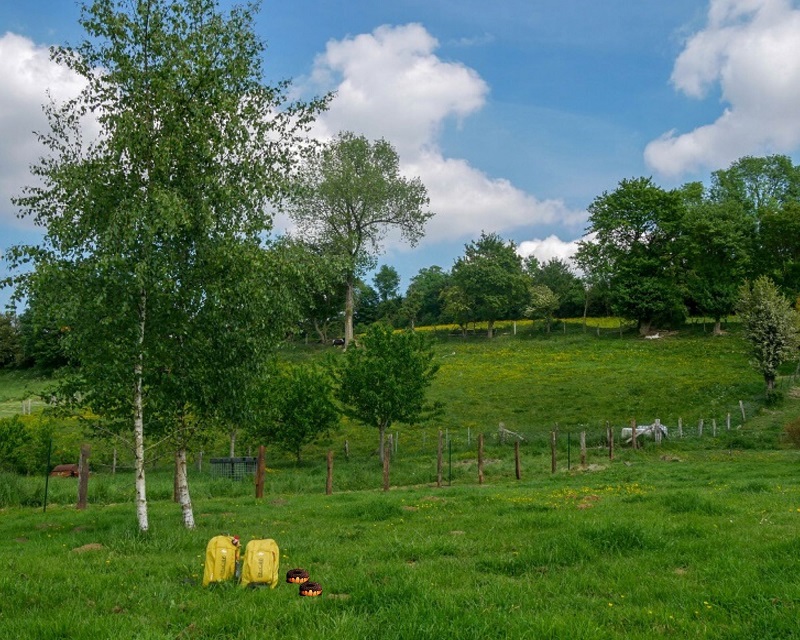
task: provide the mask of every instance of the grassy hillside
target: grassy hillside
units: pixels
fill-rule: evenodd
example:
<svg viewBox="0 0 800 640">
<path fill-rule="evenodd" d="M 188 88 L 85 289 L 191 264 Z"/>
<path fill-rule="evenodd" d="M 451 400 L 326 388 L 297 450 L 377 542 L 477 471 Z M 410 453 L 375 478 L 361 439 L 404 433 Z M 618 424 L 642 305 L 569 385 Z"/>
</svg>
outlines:
<svg viewBox="0 0 800 640">
<path fill-rule="evenodd" d="M 181 529 L 179 507 L 172 502 L 172 475 L 167 467 L 148 471 L 151 532 L 137 533 L 131 472 L 104 473 L 102 447 L 93 448 L 94 473 L 89 484 L 89 509 L 75 511 L 76 480 L 51 478 L 47 511 L 43 512 L 44 477 L 0 476 L 0 638 L 306 638 L 599 638 L 797 638 L 800 609 L 800 453 L 782 442 L 782 426 L 800 414 L 800 403 L 789 374 L 780 382 L 787 399 L 777 407 L 762 407 L 762 380 L 749 368 L 736 332 L 715 339 L 696 328 L 655 340 L 576 330 L 548 335 L 522 326 L 494 340 L 439 337 L 436 348 L 441 370 L 431 394 L 448 408 L 434 424 L 392 429 L 400 438 L 391 466 L 391 491 L 383 492 L 376 431 L 354 424 L 308 450 L 302 465 L 269 446 L 266 498 L 254 499 L 252 480 L 234 481 L 209 474 L 208 448 L 202 472 L 190 469 L 190 485 L 198 526 L 194 532 Z M 252 591 L 226 584 L 204 589 L 200 584 L 205 543 L 216 534 L 275 538 L 282 550 L 281 575 L 293 567 L 306 568 L 325 590 L 320 598 L 301 598 L 295 585 Z M 607 420 L 618 429 L 633 417 L 641 424 L 658 418 L 673 429 L 681 417 L 686 434 L 636 451 L 618 447 L 611 462 L 602 437 Z M 338 357 L 334 349 L 293 345 L 282 349 L 282 357 L 298 360 Z M 515 477 L 513 445 L 495 437 L 500 422 L 521 434 L 521 480 Z M 0 376 L 8 401 L 18 402 L 39 383 Z M 436 487 L 436 433 L 447 433 L 443 487 Z M 334 495 L 324 496 L 326 449 L 334 449 Z M 547 435 L 557 422 L 560 431 L 556 473 L 552 473 Z M 486 433 L 484 484 L 478 485 L 476 436 Z M 590 431 L 587 466 L 578 463 L 577 431 Z M 738 401 L 743 400 L 748 420 L 742 424 Z M 707 426 L 701 439 L 696 428 L 700 418 Z M 731 431 L 724 426 L 727 412 L 732 412 Z M 350 443 L 349 460 L 341 446 Z"/>
</svg>

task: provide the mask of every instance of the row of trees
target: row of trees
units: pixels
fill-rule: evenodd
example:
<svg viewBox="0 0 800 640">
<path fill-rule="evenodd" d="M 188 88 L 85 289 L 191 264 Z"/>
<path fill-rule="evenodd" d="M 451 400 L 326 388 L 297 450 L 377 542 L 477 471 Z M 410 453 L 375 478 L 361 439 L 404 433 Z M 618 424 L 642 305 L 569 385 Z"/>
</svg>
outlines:
<svg viewBox="0 0 800 640">
<path fill-rule="evenodd" d="M 688 312 L 713 317 L 718 334 L 722 317 L 735 313 L 741 286 L 762 276 L 769 278 L 782 294 L 795 301 L 800 294 L 800 170 L 786 155 L 764 157 L 745 157 L 712 175 L 709 187 L 697 182 L 667 191 L 648 178 L 623 179 L 614 191 L 601 194 L 589 206 L 589 228 L 574 257 L 580 276 L 564 261 L 556 259 L 541 264 L 533 257 L 521 261 L 513 243 L 489 233 L 466 245 L 464 253 L 448 272 L 437 265 L 423 269 L 413 277 L 404 297 L 398 295 L 396 272 L 385 264 L 375 276 L 374 288 L 364 284 L 357 316 L 367 323 L 378 317 L 392 321 L 397 327 L 421 324 L 456 323 L 464 329 L 469 322 L 488 321 L 491 336 L 493 321 L 526 316 L 545 318 L 591 315 L 614 315 L 636 322 L 643 335 L 655 325 L 664 326 L 682 322 Z M 390 297 L 385 296 L 385 282 L 395 283 Z"/>
<path fill-rule="evenodd" d="M 134 453 L 137 518 L 141 531 L 149 529 L 145 475 L 146 451 L 157 442 L 169 442 L 176 452 L 176 489 L 186 527 L 194 526 L 186 469 L 186 448 L 213 432 L 265 428 L 264 435 L 296 448 L 298 420 L 306 420 L 310 434 L 335 414 L 324 407 L 327 386 L 316 373 L 300 370 L 274 371 L 274 347 L 306 319 L 323 316 L 332 300 L 346 301 L 347 337 L 352 338 L 352 304 L 355 276 L 370 266 L 388 228 L 397 228 L 413 245 L 430 216 L 423 184 L 400 177 L 397 156 L 389 144 L 345 133 L 322 147 L 306 137 L 309 127 L 331 96 L 305 102 L 288 102 L 288 83 L 266 86 L 262 74 L 263 45 L 253 32 L 255 4 L 220 12 L 216 0 L 93 0 L 80 8 L 86 39 L 76 47 L 54 47 L 51 58 L 84 79 L 84 90 L 70 101 L 45 105 L 50 130 L 38 135 L 46 154 L 31 168 L 35 179 L 15 201 L 20 213 L 45 230 L 42 244 L 8 251 L 17 298 L 27 300 L 26 320 L 5 316 L 9 336 L 22 336 L 23 325 L 63 357 L 66 367 L 55 392 L 59 410 L 79 416 L 101 433 L 128 440 Z M 353 416 L 384 431 L 394 419 L 410 419 L 420 411 L 420 398 L 403 398 L 363 413 L 356 397 L 340 399 Z M 288 210 L 304 238 L 268 239 L 274 207 Z M 411 366 L 406 388 L 429 383 L 431 372 Z M 321 423 L 291 413 L 304 406 L 322 410 Z M 344 372 L 357 371 L 361 350 L 350 350 Z M 91 141 L 83 138 L 87 118 L 92 118 L 101 133 Z M 314 387 L 320 393 L 301 402 L 287 402 Z M 398 349 L 413 338 L 385 338 Z M 19 343 L 3 360 L 19 360 Z M 346 394 L 353 394 L 354 381 L 348 378 Z M 378 374 L 370 370 L 369 391 Z M 270 395 L 271 387 L 282 389 L 280 396 Z"/>
</svg>

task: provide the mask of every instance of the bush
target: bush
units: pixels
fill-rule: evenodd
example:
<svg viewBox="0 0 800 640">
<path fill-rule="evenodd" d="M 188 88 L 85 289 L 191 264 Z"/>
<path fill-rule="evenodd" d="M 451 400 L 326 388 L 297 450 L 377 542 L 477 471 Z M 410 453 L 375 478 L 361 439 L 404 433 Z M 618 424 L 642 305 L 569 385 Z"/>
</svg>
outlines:
<svg viewBox="0 0 800 640">
<path fill-rule="evenodd" d="M 796 418 L 784 426 L 784 431 L 789 441 L 796 447 L 800 448 L 800 418 Z"/>
</svg>

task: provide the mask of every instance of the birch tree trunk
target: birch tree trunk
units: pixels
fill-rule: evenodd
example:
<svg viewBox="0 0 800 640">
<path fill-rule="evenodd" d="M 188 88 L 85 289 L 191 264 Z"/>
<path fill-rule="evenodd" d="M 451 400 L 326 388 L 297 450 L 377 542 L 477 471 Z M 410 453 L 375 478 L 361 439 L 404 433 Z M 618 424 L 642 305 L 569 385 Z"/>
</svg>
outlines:
<svg viewBox="0 0 800 640">
<path fill-rule="evenodd" d="M 189 492 L 186 459 L 186 449 L 183 447 L 176 452 L 178 501 L 181 506 L 184 526 L 188 529 L 195 529 L 195 524 L 192 505 Z"/>
<path fill-rule="evenodd" d="M 144 357 L 143 350 L 145 334 L 147 292 L 141 291 L 139 309 L 139 331 L 138 342 L 139 352 L 134 367 L 134 375 L 135 383 L 133 403 L 134 407 L 134 443 L 135 465 L 135 485 L 137 518 L 140 531 L 145 532 L 149 529 L 146 490 L 144 456 L 143 396 L 143 361 Z"/>
</svg>

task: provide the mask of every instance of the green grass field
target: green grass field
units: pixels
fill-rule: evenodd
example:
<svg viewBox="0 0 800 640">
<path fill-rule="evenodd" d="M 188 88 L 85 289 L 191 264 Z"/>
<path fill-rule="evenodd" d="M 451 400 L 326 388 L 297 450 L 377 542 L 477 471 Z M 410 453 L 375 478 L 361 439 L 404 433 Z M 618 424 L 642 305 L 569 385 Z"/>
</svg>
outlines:
<svg viewBox="0 0 800 640">
<path fill-rule="evenodd" d="M 90 480 L 88 510 L 75 510 L 76 480 L 55 478 L 49 483 L 49 506 L 43 512 L 44 478 L 0 474 L 0 635 L 4 638 L 488 638 L 800 638 L 800 454 L 782 439 L 782 427 L 800 414 L 790 369 L 780 384 L 786 398 L 779 406 L 763 407 L 760 377 L 749 368 L 737 332 L 715 339 L 695 327 L 658 341 L 572 330 L 548 335 L 523 329 L 518 336 L 500 335 L 496 340 L 440 338 L 436 346 L 442 369 L 431 395 L 448 407 L 436 424 L 395 428 L 400 440 L 391 467 L 391 491 L 383 492 L 375 431 L 351 424 L 307 452 L 302 465 L 268 446 L 267 497 L 255 500 L 252 481 L 234 481 L 192 469 L 189 477 L 198 529 L 183 530 L 168 468 L 148 472 L 151 531 L 137 533 L 131 473 L 95 473 Z M 228 584 L 202 588 L 204 544 L 219 533 L 275 538 L 282 550 L 281 573 L 302 566 L 324 587 L 321 598 L 300 598 L 294 585 L 251 591 Z M 649 441 L 642 449 L 618 448 L 611 462 L 602 438 L 607 420 L 618 430 L 633 418 L 642 424 L 659 417 L 673 433 L 660 447 Z M 498 422 L 526 437 L 520 446 L 522 479 L 515 480 L 513 445 L 497 442 Z M 436 486 L 436 434 L 441 428 L 448 436 L 442 488 Z M 292 346 L 282 356 L 294 360 L 319 358 L 331 349 Z M 324 451 L 335 450 L 334 494 L 326 497 Z M 558 471 L 552 475 L 547 436 L 559 423 Z M 484 484 L 478 485 L 476 434 L 486 434 Z M 577 432 L 589 432 L 587 468 L 578 465 Z M 685 438 L 674 435 L 677 418 L 683 419 Z M 342 454 L 344 439 L 352 446 L 349 461 Z M 748 419 L 742 424 L 738 401 L 744 402 Z M 695 428 L 701 418 L 707 426 L 702 439 Z M 726 414 L 732 413 L 731 431 L 725 429 Z"/>
<path fill-rule="evenodd" d="M 521 482 L 492 479 L 482 486 L 465 477 L 438 490 L 434 485 L 335 493 L 270 491 L 260 502 L 250 496 L 251 484 L 232 481 L 228 497 L 203 497 L 203 478 L 195 478 L 196 531 L 181 530 L 178 506 L 164 499 L 151 504 L 152 530 L 145 536 L 135 532 L 133 504 L 94 505 L 82 513 L 69 506 L 4 509 L 0 518 L 0 636 L 10 638 L 260 638 L 264 637 L 389 638 L 798 638 L 800 595 L 800 457 L 796 451 L 724 453 L 668 448 L 669 460 L 653 447 L 637 452 L 625 451 L 613 464 L 555 474 L 527 468 Z M 319 599 L 300 598 L 296 585 L 281 584 L 276 590 L 241 590 L 231 583 L 205 589 L 200 585 L 205 542 L 218 533 L 277 539 L 282 551 L 281 571 L 304 567 L 325 591 Z M 101 485 L 109 477 L 95 477 L 91 483 Z M 75 481 L 57 480 L 72 489 Z"/>
</svg>

